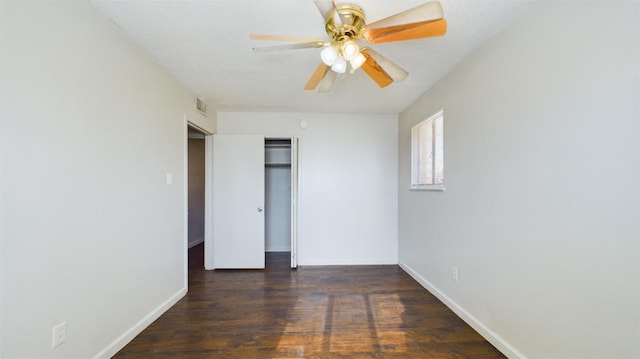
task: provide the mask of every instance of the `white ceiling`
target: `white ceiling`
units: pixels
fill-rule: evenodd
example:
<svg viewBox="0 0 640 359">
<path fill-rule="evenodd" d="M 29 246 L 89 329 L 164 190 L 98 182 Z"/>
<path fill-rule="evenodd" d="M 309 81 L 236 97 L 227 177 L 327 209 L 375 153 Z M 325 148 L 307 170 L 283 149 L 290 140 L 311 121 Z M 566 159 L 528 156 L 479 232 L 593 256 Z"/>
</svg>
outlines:
<svg viewBox="0 0 640 359">
<path fill-rule="evenodd" d="M 250 33 L 316 37 L 327 38 L 324 28 L 324 20 L 311 0 L 206 0 L 196 1 L 174 0 L 151 1 L 131 0 L 90 0 L 94 7 L 118 26 L 128 38 L 145 50 L 153 59 L 200 97 L 212 103 L 219 109 L 296 112 L 397 113 L 403 110 L 479 46 L 527 8 L 527 2 L 512 0 L 441 0 L 448 26 L 447 34 L 441 37 L 374 45 L 374 49 L 407 70 L 411 74 L 404 80 L 381 90 L 362 70 L 337 80 L 331 93 L 325 94 L 303 90 L 304 85 L 319 63 L 319 48 L 270 53 L 253 53 L 252 47 L 282 44 L 248 39 Z M 364 10 L 368 23 L 427 2 L 423 0 L 344 0 L 336 3 L 354 3 Z"/>
</svg>

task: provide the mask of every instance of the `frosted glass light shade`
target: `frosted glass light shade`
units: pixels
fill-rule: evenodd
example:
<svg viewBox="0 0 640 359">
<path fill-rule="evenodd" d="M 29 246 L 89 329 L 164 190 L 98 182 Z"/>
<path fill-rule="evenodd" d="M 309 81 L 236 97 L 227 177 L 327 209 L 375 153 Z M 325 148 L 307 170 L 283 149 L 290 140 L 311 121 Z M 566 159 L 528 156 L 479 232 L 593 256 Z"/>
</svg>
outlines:
<svg viewBox="0 0 640 359">
<path fill-rule="evenodd" d="M 341 57 L 336 58 L 336 59 L 331 67 L 331 70 L 337 73 L 341 73 L 342 74 L 346 72 L 347 64 L 345 59 Z"/>
<path fill-rule="evenodd" d="M 350 60 L 350 63 L 352 67 L 354 70 L 360 68 L 365 61 L 366 61 L 366 57 L 360 53 L 358 53 L 354 58 Z"/>
<path fill-rule="evenodd" d="M 344 42 L 341 49 L 342 49 L 342 54 L 345 59 L 349 61 L 355 58 L 359 53 L 359 46 L 353 41 L 347 41 L 345 42 Z"/>
<path fill-rule="evenodd" d="M 336 48 L 332 46 L 327 46 L 326 48 L 321 51 L 321 58 L 322 62 L 328 66 L 332 66 L 339 57 L 339 56 L 338 52 Z"/>
</svg>

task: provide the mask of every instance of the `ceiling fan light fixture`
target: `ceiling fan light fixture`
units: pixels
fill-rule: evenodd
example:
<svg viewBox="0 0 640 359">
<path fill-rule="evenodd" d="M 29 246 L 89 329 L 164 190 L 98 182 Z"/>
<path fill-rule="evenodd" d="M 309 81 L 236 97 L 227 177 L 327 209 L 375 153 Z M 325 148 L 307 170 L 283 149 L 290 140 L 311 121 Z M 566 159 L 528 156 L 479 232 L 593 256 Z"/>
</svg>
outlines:
<svg viewBox="0 0 640 359">
<path fill-rule="evenodd" d="M 337 57 L 335 61 L 331 67 L 331 70 L 337 73 L 343 74 L 345 73 L 347 68 L 347 64 L 346 60 L 342 57 Z"/>
<path fill-rule="evenodd" d="M 341 47 L 343 57 L 347 60 L 350 61 L 357 57 L 359 54 L 359 46 L 354 41 L 350 40 L 348 40 L 343 43 Z"/>
<path fill-rule="evenodd" d="M 320 55 L 322 62 L 328 66 L 332 66 L 336 61 L 339 57 L 339 54 L 337 50 L 334 46 L 327 46 L 326 48 L 322 50 Z"/>
<path fill-rule="evenodd" d="M 320 92 L 329 92 L 338 74 L 354 74 L 356 70 L 361 69 L 383 89 L 392 83 L 401 81 L 408 76 L 408 72 L 367 46 L 360 48 L 364 41 L 371 44 L 419 39 L 444 35 L 447 29 L 447 25 L 439 0 L 428 0 L 424 4 L 384 18 L 372 23 L 366 23 L 365 14 L 359 6 L 351 4 L 336 4 L 336 0 L 313 0 L 325 19 L 325 31 L 329 37 L 328 41 L 314 38 L 276 35 L 250 35 L 250 39 L 257 40 L 299 42 L 298 43 L 254 48 L 254 52 L 264 52 L 312 48 L 322 48 L 320 55 L 321 61 L 304 88 L 308 90 L 316 89 Z"/>
<path fill-rule="evenodd" d="M 361 67 L 364 62 L 366 61 L 366 57 L 360 53 L 358 51 L 358 53 L 354 58 L 350 60 L 350 63 L 353 69 L 355 70 Z"/>
</svg>

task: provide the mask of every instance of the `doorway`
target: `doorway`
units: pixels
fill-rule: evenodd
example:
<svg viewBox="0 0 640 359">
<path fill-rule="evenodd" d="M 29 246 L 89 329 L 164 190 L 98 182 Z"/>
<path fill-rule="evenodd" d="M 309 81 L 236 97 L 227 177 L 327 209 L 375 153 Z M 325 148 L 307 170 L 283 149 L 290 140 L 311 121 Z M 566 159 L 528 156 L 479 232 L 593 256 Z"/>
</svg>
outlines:
<svg viewBox="0 0 640 359">
<path fill-rule="evenodd" d="M 205 227 L 205 196 L 206 174 L 206 157 L 205 134 L 192 126 L 188 126 L 187 147 L 187 179 L 188 197 L 187 214 L 188 268 L 204 267 L 204 249 Z"/>
<path fill-rule="evenodd" d="M 210 269 L 264 269 L 266 253 L 284 253 L 288 257 L 291 268 L 297 268 L 297 193 L 298 175 L 297 138 L 266 138 L 262 135 L 213 135 L 211 140 L 212 144 L 213 171 L 212 176 L 212 217 L 213 221 L 211 237 L 205 235 L 205 263 L 212 263 Z M 268 208 L 270 223 L 266 223 L 266 200 L 270 201 Z M 267 186 L 271 187 L 270 193 L 265 192 Z M 268 184 L 265 176 L 270 176 Z M 288 175 L 289 181 L 283 180 Z"/>
<path fill-rule="evenodd" d="M 265 138 L 265 250 L 266 266 L 269 267 L 291 259 L 291 209 L 292 197 L 291 192 L 292 188 L 291 163 L 291 139 L 283 139 Z"/>
</svg>

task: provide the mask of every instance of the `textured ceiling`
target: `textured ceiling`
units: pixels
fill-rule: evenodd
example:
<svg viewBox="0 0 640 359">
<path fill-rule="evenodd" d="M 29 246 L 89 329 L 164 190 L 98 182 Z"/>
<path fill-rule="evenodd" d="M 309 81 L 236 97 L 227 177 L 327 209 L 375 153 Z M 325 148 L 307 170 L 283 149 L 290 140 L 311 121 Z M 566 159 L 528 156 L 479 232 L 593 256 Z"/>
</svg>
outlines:
<svg viewBox="0 0 640 359">
<path fill-rule="evenodd" d="M 308 49 L 270 53 L 253 53 L 252 47 L 282 44 L 248 39 L 251 33 L 327 38 L 324 28 L 324 20 L 311 0 L 220 0 L 196 1 L 174 0 L 152 1 L 131 0 L 117 1 L 91 0 L 91 4 L 102 14 L 120 27 L 124 34 L 145 51 L 171 74 L 202 98 L 212 103 L 220 110 L 247 110 L 295 112 L 399 113 L 458 64 L 474 50 L 527 8 L 525 1 L 473 0 L 441 0 L 448 26 L 447 34 L 441 37 L 374 45 L 374 49 L 411 73 L 405 80 L 381 89 L 361 70 L 343 79 L 339 76 L 331 93 L 325 94 L 303 90 L 304 85 L 319 63 L 320 49 Z M 405 0 L 399 1 L 365 0 L 341 1 L 337 4 L 350 3 L 360 6 L 364 11 L 368 23 L 422 4 L 425 0 Z"/>
</svg>

